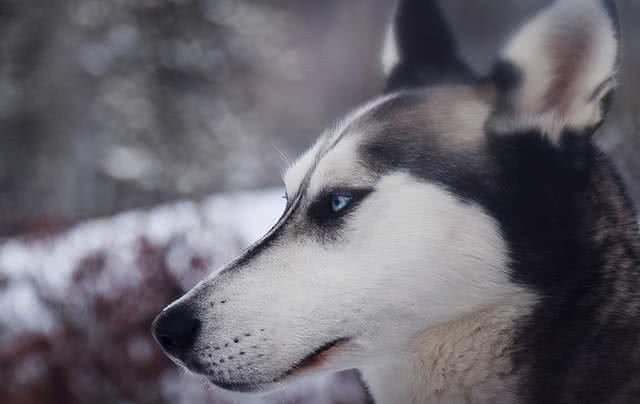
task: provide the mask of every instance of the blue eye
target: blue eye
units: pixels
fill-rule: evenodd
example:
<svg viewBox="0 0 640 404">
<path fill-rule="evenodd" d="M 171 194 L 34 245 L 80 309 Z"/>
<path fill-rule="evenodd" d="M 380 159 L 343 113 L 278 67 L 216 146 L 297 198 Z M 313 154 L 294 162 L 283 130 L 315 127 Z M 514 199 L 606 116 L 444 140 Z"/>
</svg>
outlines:
<svg viewBox="0 0 640 404">
<path fill-rule="evenodd" d="M 344 216 L 356 209 L 359 205 L 373 190 L 372 188 L 353 188 L 349 189 L 335 189 L 324 192 L 309 205 L 308 212 L 309 218 L 316 223 L 325 227 L 333 225 L 338 226 L 344 222 Z"/>
<path fill-rule="evenodd" d="M 331 208 L 333 212 L 337 212 L 347 207 L 353 198 L 349 195 L 342 193 L 336 193 L 332 195 L 331 196 Z"/>
</svg>

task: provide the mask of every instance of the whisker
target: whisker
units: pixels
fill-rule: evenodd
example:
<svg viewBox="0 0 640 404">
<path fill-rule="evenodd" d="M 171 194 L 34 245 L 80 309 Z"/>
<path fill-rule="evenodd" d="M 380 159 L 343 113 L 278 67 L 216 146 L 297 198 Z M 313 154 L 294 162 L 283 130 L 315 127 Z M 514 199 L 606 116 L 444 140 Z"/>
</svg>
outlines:
<svg viewBox="0 0 640 404">
<path fill-rule="evenodd" d="M 289 158 L 286 155 L 278 146 L 273 140 L 270 140 L 271 143 L 274 148 L 278 153 L 283 161 L 285 162 L 286 166 L 287 167 L 291 166 L 291 162 Z"/>
</svg>

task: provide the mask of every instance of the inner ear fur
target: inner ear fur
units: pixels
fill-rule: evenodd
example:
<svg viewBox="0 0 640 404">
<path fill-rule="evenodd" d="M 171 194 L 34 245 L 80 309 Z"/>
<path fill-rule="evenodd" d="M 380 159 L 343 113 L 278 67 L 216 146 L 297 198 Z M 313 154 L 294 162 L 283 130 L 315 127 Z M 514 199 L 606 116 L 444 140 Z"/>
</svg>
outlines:
<svg viewBox="0 0 640 404">
<path fill-rule="evenodd" d="M 528 129 L 538 129 L 547 136 L 556 140 L 567 129 L 578 133 L 598 126 L 602 121 L 606 112 L 605 104 L 616 84 L 619 47 L 618 23 L 613 3 L 602 0 L 558 0 L 528 21 L 508 42 L 494 67 L 491 78 L 496 90 L 496 111 L 491 123 L 493 130 L 499 133 L 506 133 Z"/>
</svg>

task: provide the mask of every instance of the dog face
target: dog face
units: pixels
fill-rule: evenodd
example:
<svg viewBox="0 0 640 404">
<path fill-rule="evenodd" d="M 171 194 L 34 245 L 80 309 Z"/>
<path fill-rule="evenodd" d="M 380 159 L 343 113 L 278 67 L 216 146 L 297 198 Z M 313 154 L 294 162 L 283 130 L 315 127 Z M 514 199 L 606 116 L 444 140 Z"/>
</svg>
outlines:
<svg viewBox="0 0 640 404">
<path fill-rule="evenodd" d="M 523 230 L 508 217 L 509 202 L 522 203 L 511 195 L 520 180 L 496 153 L 512 149 L 495 145 L 528 132 L 546 153 L 558 153 L 565 135 L 593 128 L 603 119 L 600 103 L 610 88 L 615 64 L 615 27 L 599 1 L 564 0 L 539 15 L 511 40 L 497 65 L 495 79 L 472 85 L 443 85 L 422 89 L 402 91 L 376 99 L 347 116 L 344 120 L 324 134 L 286 173 L 287 208 L 276 225 L 259 241 L 228 266 L 205 280 L 162 312 L 154 323 L 156 337 L 170 357 L 220 386 L 233 390 L 252 391 L 298 376 L 365 366 L 411 353 L 416 337 L 431 326 L 445 323 L 489 305 L 507 303 L 531 295 L 532 285 L 521 280 L 528 277 L 514 272 L 514 228 L 522 238 Z M 518 151 L 532 142 L 526 139 Z"/>
</svg>

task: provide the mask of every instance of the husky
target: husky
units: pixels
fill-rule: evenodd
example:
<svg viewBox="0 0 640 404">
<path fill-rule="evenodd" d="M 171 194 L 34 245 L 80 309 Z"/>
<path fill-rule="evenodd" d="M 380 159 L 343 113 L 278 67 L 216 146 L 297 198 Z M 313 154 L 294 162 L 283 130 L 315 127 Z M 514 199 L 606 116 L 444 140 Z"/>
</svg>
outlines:
<svg viewBox="0 0 640 404">
<path fill-rule="evenodd" d="M 227 390 L 258 393 L 318 373 L 358 369 L 373 403 L 627 403 L 640 401 L 640 235 L 634 207 L 614 166 L 592 141 L 606 116 L 619 64 L 619 27 L 613 2 L 602 0 L 558 0 L 532 17 L 508 39 L 489 75 L 477 78 L 461 60 L 445 27 L 435 38 L 421 37 L 427 27 L 441 22 L 424 1 L 404 1 L 397 8 L 391 49 L 386 52 L 389 69 L 388 91 L 355 110 L 326 132 L 285 172 L 286 204 L 284 214 L 267 234 L 226 267 L 207 278 L 162 311 L 152 325 L 155 338 L 172 360 Z"/>
</svg>

